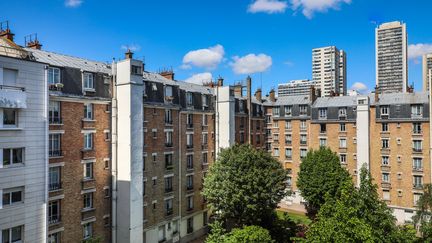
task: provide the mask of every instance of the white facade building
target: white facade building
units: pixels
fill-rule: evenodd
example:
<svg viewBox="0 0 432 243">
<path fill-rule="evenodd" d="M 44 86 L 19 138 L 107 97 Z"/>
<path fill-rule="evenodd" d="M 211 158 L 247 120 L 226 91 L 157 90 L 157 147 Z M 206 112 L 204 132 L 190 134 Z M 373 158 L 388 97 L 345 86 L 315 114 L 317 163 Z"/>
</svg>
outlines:
<svg viewBox="0 0 432 243">
<path fill-rule="evenodd" d="M 376 84 L 380 89 L 381 92 L 407 92 L 407 79 L 408 75 L 407 62 L 407 41 L 406 24 L 396 21 L 382 24 L 376 28 Z"/>
<path fill-rule="evenodd" d="M 288 96 L 299 95 L 309 95 L 310 89 L 315 83 L 312 81 L 305 79 L 301 79 L 303 80 L 293 80 L 287 83 L 281 84 L 278 85 L 278 97 Z"/>
<path fill-rule="evenodd" d="M 425 91 L 425 92 L 429 90 L 429 83 L 430 83 L 432 79 L 432 74 L 431 76 L 432 70 L 432 53 L 428 54 L 423 55 L 423 59 L 422 63 L 423 69 L 423 91 Z"/>
<path fill-rule="evenodd" d="M 47 115 L 48 99 L 45 64 L 32 61 L 29 53 L 5 38 L 0 38 L 0 238 L 5 242 L 45 242 L 47 234 L 46 220 L 47 212 L 47 181 L 48 175 L 47 154 L 48 134 Z"/>
<path fill-rule="evenodd" d="M 316 84 L 316 88 L 321 90 L 321 96 L 329 96 L 333 92 L 343 95 L 347 94 L 346 93 L 346 55 L 344 51 L 340 50 L 334 46 L 327 46 L 329 47 L 316 48 L 312 50 L 312 81 Z"/>
</svg>

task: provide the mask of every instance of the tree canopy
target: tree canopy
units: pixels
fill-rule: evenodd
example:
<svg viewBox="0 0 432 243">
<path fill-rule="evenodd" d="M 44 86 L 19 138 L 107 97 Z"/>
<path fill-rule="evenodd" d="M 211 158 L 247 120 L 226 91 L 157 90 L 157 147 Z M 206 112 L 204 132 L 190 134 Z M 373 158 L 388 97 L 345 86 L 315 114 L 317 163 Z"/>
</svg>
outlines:
<svg viewBox="0 0 432 243">
<path fill-rule="evenodd" d="M 421 226 L 420 227 L 420 231 L 422 240 L 425 242 L 431 242 L 432 240 L 432 184 L 428 184 L 424 186 L 424 191 L 422 195 L 417 202 L 417 210 L 416 214 L 413 218 L 415 225 Z"/>
</svg>

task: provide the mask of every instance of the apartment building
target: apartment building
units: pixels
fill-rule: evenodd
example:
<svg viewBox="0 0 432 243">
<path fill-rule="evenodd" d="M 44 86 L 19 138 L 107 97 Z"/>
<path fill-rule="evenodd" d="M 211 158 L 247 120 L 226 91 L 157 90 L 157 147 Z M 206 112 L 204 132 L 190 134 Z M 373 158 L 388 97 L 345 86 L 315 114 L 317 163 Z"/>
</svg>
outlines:
<svg viewBox="0 0 432 243">
<path fill-rule="evenodd" d="M 311 87 L 315 84 L 314 81 L 306 80 L 308 79 L 304 79 L 302 80 L 293 80 L 287 83 L 279 84 L 278 87 L 278 97 L 288 96 L 307 95 L 309 94 L 309 91 Z"/>
<path fill-rule="evenodd" d="M 428 92 L 429 90 L 429 85 L 432 81 L 432 53 L 428 54 L 423 55 L 422 61 L 423 75 L 423 90 L 424 92 Z"/>
<path fill-rule="evenodd" d="M 100 238 L 103 242 L 111 242 L 111 188 L 110 158 L 111 140 L 111 88 L 110 68 L 107 64 L 36 49 L 26 48 L 26 51 L 31 52 L 37 62 L 47 63 L 46 71 L 47 81 L 45 88 L 49 90 L 49 103 L 46 107 L 48 111 L 49 135 L 47 140 L 49 161 L 48 168 L 48 203 L 47 207 L 48 235 L 48 242 L 79 242 L 83 240 Z"/>
<path fill-rule="evenodd" d="M 321 96 L 329 96 L 335 93 L 342 95 L 346 95 L 346 55 L 344 51 L 340 50 L 334 46 L 327 46 L 329 47 L 316 48 L 312 50 L 312 80 L 315 84 L 316 88 L 320 90 Z"/>
<path fill-rule="evenodd" d="M 47 207 L 46 179 L 48 174 L 47 167 L 47 133 L 47 121 L 48 91 L 45 76 L 46 72 L 45 68 L 46 64 L 36 62 L 30 52 L 13 43 L 13 35 L 9 29 L 0 29 L 0 36 L 0 162 L 0 239 L 4 242 L 45 242 L 47 231 L 46 223 Z"/>
<path fill-rule="evenodd" d="M 407 57 L 407 39 L 406 24 L 396 21 L 392 22 L 384 23 L 378 26 L 375 31 L 376 38 L 375 42 L 376 56 L 376 86 L 380 87 L 382 92 L 406 92 L 408 84 L 407 83 L 408 72 Z"/>
</svg>

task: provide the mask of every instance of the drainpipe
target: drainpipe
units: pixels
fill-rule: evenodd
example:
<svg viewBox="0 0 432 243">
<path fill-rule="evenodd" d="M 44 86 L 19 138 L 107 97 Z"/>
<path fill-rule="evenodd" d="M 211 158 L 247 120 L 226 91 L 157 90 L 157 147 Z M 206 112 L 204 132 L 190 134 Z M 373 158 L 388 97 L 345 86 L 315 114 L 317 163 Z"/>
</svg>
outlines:
<svg viewBox="0 0 432 243">
<path fill-rule="evenodd" d="M 115 243 L 117 242 L 117 238 L 116 234 L 117 226 L 116 222 L 117 220 L 117 165 L 117 103 L 116 80 L 116 63 L 113 62 L 112 67 L 112 73 L 113 77 L 112 84 L 112 93 L 111 118 L 111 127 L 112 131 L 111 136 L 112 143 L 111 156 L 111 163 L 112 185 L 112 218 L 112 242 Z"/>
<path fill-rule="evenodd" d="M 49 94 L 47 82 L 48 78 L 48 66 L 45 66 L 44 71 L 44 95 L 45 103 L 43 117 L 44 115 L 45 139 L 45 151 L 44 156 L 45 166 L 45 196 L 44 194 L 45 200 L 45 205 L 46 205 L 44 214 L 46 219 L 48 205 L 49 201 L 48 182 L 49 184 L 49 159 L 48 152 L 49 144 L 48 146 L 49 136 L 49 127 L 48 116 L 49 98 Z M 45 228 L 44 233 L 46 237 L 47 240 L 48 237 L 48 232 L 49 228 L 48 224 L 48 220 L 45 220 Z"/>
</svg>

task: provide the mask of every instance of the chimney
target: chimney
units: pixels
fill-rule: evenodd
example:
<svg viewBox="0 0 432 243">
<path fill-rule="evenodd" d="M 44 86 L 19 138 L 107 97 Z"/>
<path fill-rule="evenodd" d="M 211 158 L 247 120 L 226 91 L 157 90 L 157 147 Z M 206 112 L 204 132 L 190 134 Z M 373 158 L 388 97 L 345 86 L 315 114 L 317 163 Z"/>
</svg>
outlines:
<svg viewBox="0 0 432 243">
<path fill-rule="evenodd" d="M 134 54 L 129 48 L 125 54 L 125 59 L 133 59 L 133 54 Z"/>
<path fill-rule="evenodd" d="M 414 91 L 414 84 L 412 84 L 408 87 L 407 92 L 409 93 L 413 93 Z"/>
<path fill-rule="evenodd" d="M 37 34 L 30 34 L 32 35 L 25 36 L 25 43 L 26 47 L 34 49 L 40 50 L 42 46 L 38 40 L 37 35 Z"/>
<path fill-rule="evenodd" d="M 217 81 L 217 85 L 218 87 L 222 87 L 223 86 L 223 82 L 224 80 L 220 75 Z"/>
<path fill-rule="evenodd" d="M 171 70 L 167 71 L 163 71 L 159 73 L 159 74 L 165 78 L 170 80 L 174 80 L 174 72 Z"/>
<path fill-rule="evenodd" d="M 262 102 L 262 91 L 260 88 L 256 90 L 255 94 L 255 98 L 260 102 Z"/>
<path fill-rule="evenodd" d="M 243 95 L 243 88 L 241 83 L 238 83 L 234 85 L 234 93 L 237 97 L 238 96 L 242 97 Z"/>
<path fill-rule="evenodd" d="M 252 118 L 252 97 L 251 92 L 252 80 L 250 76 L 249 75 L 246 79 L 247 91 L 247 97 L 248 121 L 248 132 L 247 139 L 249 144 L 251 144 L 251 136 Z"/>
<path fill-rule="evenodd" d="M 4 21 L 6 22 L 0 22 L 0 37 L 4 37 L 9 40 L 13 42 L 14 36 L 14 35 L 9 28 L 9 21 Z"/>
<path fill-rule="evenodd" d="M 379 87 L 377 86 L 375 86 L 375 102 L 379 102 L 379 93 L 380 95 Z"/>
<path fill-rule="evenodd" d="M 317 98 L 315 87 L 312 85 L 311 84 L 309 91 L 309 96 L 311 103 L 314 103 Z"/>
<path fill-rule="evenodd" d="M 269 99 L 271 102 L 275 102 L 276 101 L 275 94 L 275 90 L 273 89 L 271 89 L 269 93 Z"/>
</svg>

